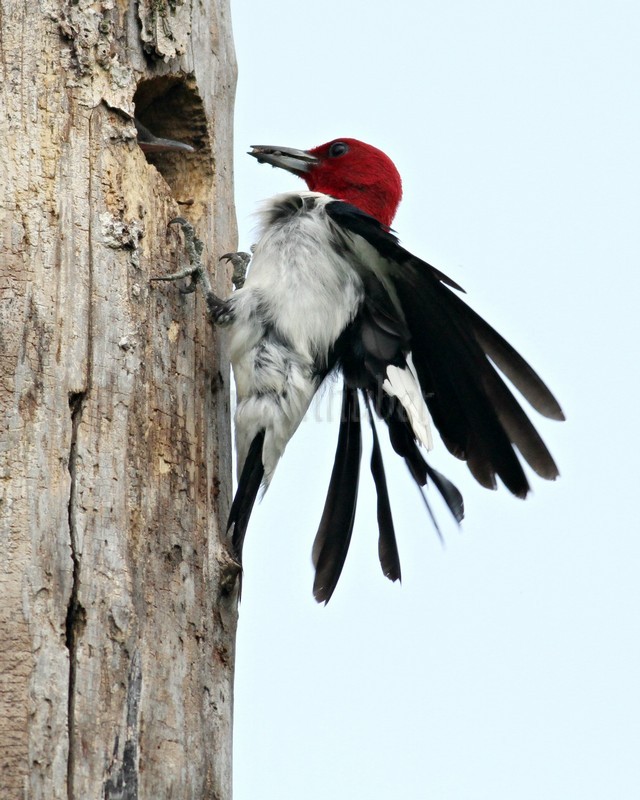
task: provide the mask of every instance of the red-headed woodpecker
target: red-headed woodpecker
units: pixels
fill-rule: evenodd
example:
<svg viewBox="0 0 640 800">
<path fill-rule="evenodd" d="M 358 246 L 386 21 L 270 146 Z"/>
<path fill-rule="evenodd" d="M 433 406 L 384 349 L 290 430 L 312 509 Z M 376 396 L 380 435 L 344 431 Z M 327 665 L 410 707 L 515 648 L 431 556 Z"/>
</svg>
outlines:
<svg viewBox="0 0 640 800">
<path fill-rule="evenodd" d="M 249 518 L 260 486 L 267 488 L 278 462 L 323 381 L 334 372 L 342 373 L 344 388 L 338 443 L 324 511 L 313 549 L 315 598 L 326 603 L 335 589 L 348 550 L 355 517 L 361 450 L 360 395 L 373 431 L 371 469 L 377 494 L 380 560 L 384 574 L 392 580 L 400 579 L 400 565 L 384 469 L 373 412 L 386 423 L 392 446 L 405 461 L 413 479 L 421 488 L 431 481 L 458 522 L 463 518 L 463 499 L 456 487 L 427 463 L 421 450 L 432 448 L 432 423 L 451 454 L 466 461 L 478 483 L 495 490 L 498 477 L 514 495 L 524 498 L 531 488 L 517 453 L 543 478 L 556 479 L 559 471 L 541 438 L 498 372 L 496 366 L 540 414 L 560 421 L 564 416 L 554 396 L 524 359 L 459 297 L 460 287 L 438 270 L 402 248 L 390 227 L 402 195 L 401 179 L 392 161 L 380 149 L 345 137 L 306 151 L 283 147 L 253 146 L 250 154 L 260 161 L 291 172 L 306 181 L 309 190 L 281 194 L 263 204 L 259 236 L 245 283 L 226 301 L 213 296 L 200 264 L 190 270 L 204 281 L 209 311 L 214 320 L 230 329 L 229 345 L 237 389 L 236 432 L 239 480 L 229 519 L 234 553 L 239 561 Z"/>
</svg>

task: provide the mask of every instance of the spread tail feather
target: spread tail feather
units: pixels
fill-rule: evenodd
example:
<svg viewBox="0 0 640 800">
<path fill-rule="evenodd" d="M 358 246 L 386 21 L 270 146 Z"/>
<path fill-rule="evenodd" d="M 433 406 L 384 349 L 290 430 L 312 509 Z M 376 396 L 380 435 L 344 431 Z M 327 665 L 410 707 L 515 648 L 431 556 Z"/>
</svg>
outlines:
<svg viewBox="0 0 640 800">
<path fill-rule="evenodd" d="M 379 532 L 378 549 L 379 558 L 383 574 L 392 581 L 401 580 L 401 570 L 396 538 L 387 485 L 381 449 L 369 400 L 365 392 L 364 397 L 367 409 L 373 437 L 373 446 L 370 466 L 377 494 L 377 516 Z"/>
<path fill-rule="evenodd" d="M 312 557 L 316 572 L 313 590 L 315 599 L 326 604 L 332 596 L 344 565 L 354 525 L 359 479 L 361 448 L 361 430 L 357 392 L 345 384 L 343 392 L 343 400 L 339 435 L 334 464 L 322 518 L 314 543 Z"/>
<path fill-rule="evenodd" d="M 442 474 L 431 467 L 425 462 L 426 472 L 445 502 L 451 513 L 458 523 L 461 523 L 464 517 L 464 503 L 462 494 L 452 482 Z"/>
<path fill-rule="evenodd" d="M 452 482 L 429 465 L 420 450 L 416 442 L 414 432 L 404 406 L 393 403 L 391 398 L 385 393 L 377 397 L 377 403 L 374 407 L 378 415 L 384 419 L 388 427 L 390 442 L 396 453 L 403 457 L 411 475 L 420 490 L 426 485 L 430 479 L 442 497 L 454 518 L 459 524 L 464 516 L 464 506 L 462 494 Z M 423 500 L 427 500 L 423 493 Z M 438 527 L 434 518 L 434 524 Z"/>
<path fill-rule="evenodd" d="M 241 565 L 242 562 L 242 552 L 245 535 L 250 517 L 264 474 L 264 468 L 262 460 L 262 451 L 266 432 L 262 429 L 254 438 L 249 448 L 240 476 L 235 496 L 231 507 L 227 524 L 227 533 L 233 526 L 232 541 L 233 554 Z"/>
</svg>

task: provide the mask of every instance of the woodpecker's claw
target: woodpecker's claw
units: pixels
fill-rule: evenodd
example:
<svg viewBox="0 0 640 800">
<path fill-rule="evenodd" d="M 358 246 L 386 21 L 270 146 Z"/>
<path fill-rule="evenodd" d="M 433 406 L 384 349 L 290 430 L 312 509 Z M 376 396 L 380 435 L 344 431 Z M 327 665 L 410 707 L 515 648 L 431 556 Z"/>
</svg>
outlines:
<svg viewBox="0 0 640 800">
<path fill-rule="evenodd" d="M 191 277 L 191 281 L 187 288 L 181 288 L 180 292 L 184 294 L 193 293 L 199 280 L 203 279 L 204 270 L 201 261 L 201 257 L 204 246 L 201 240 L 197 238 L 194 227 L 185 219 L 180 216 L 169 221 L 168 225 L 178 224 L 182 227 L 185 240 L 186 249 L 190 262 L 189 266 L 177 272 L 163 276 L 151 276 L 150 281 L 175 281 Z"/>
<path fill-rule="evenodd" d="M 154 276 L 150 277 L 150 281 L 175 281 L 187 278 L 191 278 L 190 284 L 185 288 L 179 287 L 180 294 L 189 294 L 194 292 L 197 285 L 200 271 L 197 267 L 195 268 L 190 266 L 175 273 L 163 276 Z"/>
<path fill-rule="evenodd" d="M 204 248 L 204 244 L 197 236 L 193 225 L 184 218 L 178 217 L 169 221 L 169 225 L 177 224 L 181 226 L 185 241 L 185 246 L 189 260 L 189 266 L 178 272 L 163 276 L 154 276 L 149 280 L 156 281 L 174 281 L 189 277 L 191 281 L 188 287 L 179 291 L 184 294 L 193 293 L 199 283 L 203 287 L 210 321 L 224 323 L 227 319 L 229 311 L 227 302 L 218 297 L 212 290 L 208 273 L 202 263 L 202 255 Z"/>
<path fill-rule="evenodd" d="M 238 252 L 234 253 L 227 253 L 221 256 L 219 260 L 223 260 L 230 261 L 233 266 L 233 270 L 232 281 L 236 289 L 240 289 L 244 284 L 248 267 L 252 257 L 250 253 L 242 252 Z"/>
</svg>

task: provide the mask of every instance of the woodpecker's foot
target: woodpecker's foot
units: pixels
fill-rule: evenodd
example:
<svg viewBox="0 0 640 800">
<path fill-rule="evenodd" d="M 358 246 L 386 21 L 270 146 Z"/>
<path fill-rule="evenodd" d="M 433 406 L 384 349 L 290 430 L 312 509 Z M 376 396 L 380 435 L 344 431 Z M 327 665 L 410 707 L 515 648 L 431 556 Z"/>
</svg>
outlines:
<svg viewBox="0 0 640 800">
<path fill-rule="evenodd" d="M 192 278 L 188 287 L 180 290 L 183 294 L 193 293 L 199 283 L 204 292 L 208 315 L 212 322 L 223 324 L 229 319 L 230 311 L 228 302 L 218 297 L 212 290 L 208 273 L 202 263 L 202 254 L 204 247 L 203 243 L 196 235 L 194 227 L 181 216 L 170 221 L 169 225 L 178 224 L 182 227 L 187 254 L 189 258 L 189 266 L 178 272 L 164 276 L 152 276 L 151 281 L 174 281 L 186 278 Z"/>
<path fill-rule="evenodd" d="M 238 252 L 234 253 L 227 253 L 221 256 L 219 260 L 223 260 L 230 261 L 233 266 L 233 270 L 232 281 L 236 289 L 240 289 L 244 284 L 248 267 L 252 257 L 250 253 L 242 252 Z"/>
</svg>

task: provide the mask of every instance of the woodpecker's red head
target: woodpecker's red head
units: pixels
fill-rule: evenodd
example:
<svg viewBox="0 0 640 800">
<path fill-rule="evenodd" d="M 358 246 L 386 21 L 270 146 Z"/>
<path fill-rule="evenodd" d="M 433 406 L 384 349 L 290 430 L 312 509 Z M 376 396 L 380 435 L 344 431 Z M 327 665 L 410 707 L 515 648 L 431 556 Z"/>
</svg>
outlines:
<svg viewBox="0 0 640 800">
<path fill-rule="evenodd" d="M 305 180 L 310 190 L 323 193 L 352 204 L 371 215 L 387 226 L 391 224 L 402 196 L 402 185 L 400 176 L 393 162 L 379 149 L 355 139 L 343 138 L 334 140 L 307 151 L 283 147 L 253 146 L 249 154 L 257 158 L 260 163 L 267 163 L 294 173 Z"/>
</svg>

